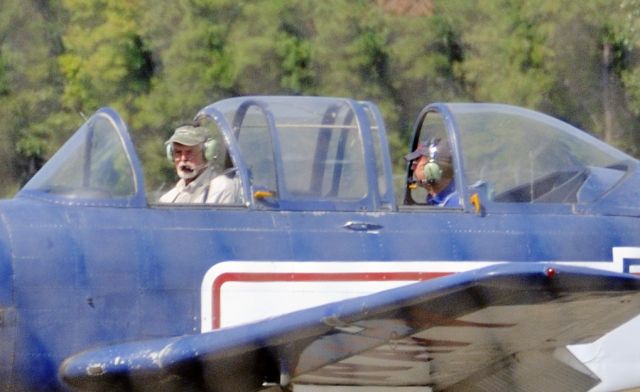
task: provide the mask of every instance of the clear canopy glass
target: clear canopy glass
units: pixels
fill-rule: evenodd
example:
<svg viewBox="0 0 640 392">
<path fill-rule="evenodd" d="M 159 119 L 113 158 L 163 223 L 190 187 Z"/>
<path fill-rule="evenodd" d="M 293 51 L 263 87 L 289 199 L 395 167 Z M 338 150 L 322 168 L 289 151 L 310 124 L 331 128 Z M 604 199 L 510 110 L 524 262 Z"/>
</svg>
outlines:
<svg viewBox="0 0 640 392">
<path fill-rule="evenodd" d="M 455 122 L 467 185 L 487 184 L 490 199 L 505 202 L 588 202 L 596 199 L 619 181 L 627 169 L 624 163 L 636 160 L 565 122 L 537 112 L 507 105 L 489 104 L 447 104 Z"/>
<path fill-rule="evenodd" d="M 34 191 L 70 198 L 91 199 L 116 199 L 133 197 L 137 191 L 135 176 L 132 163 L 117 125 L 109 115 L 98 112 L 85 123 L 23 188 L 25 192 Z"/>
</svg>

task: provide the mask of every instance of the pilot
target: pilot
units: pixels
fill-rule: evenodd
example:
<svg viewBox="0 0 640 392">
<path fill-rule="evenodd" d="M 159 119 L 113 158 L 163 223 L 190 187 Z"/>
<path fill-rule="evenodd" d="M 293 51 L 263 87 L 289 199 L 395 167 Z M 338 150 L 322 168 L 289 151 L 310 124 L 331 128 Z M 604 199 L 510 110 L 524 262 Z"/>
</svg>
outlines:
<svg viewBox="0 0 640 392">
<path fill-rule="evenodd" d="M 453 173 L 453 168 L 451 152 L 447 142 L 437 138 L 421 142 L 415 150 L 404 157 L 406 161 L 411 162 L 411 169 L 413 172 L 413 181 L 415 185 L 425 188 L 427 192 L 426 203 L 428 205 L 446 207 L 444 206 L 454 207 L 459 206 L 459 198 L 457 194 Z"/>
<path fill-rule="evenodd" d="M 232 166 L 227 170 L 221 173 L 216 171 L 213 166 L 209 164 L 215 157 L 217 141 L 210 137 L 210 132 L 204 127 L 194 124 L 180 126 L 176 129 L 170 139 L 165 142 L 168 157 L 175 166 L 177 174 L 180 179 L 172 189 L 160 197 L 159 203 L 201 203 L 224 204 L 239 204 L 243 203 L 241 184 Z"/>
</svg>

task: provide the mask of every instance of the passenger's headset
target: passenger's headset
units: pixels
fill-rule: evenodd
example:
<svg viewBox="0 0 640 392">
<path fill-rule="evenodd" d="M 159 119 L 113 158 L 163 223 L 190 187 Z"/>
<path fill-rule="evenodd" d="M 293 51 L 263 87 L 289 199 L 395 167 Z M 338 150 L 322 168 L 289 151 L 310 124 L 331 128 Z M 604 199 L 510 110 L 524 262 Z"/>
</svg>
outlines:
<svg viewBox="0 0 640 392">
<path fill-rule="evenodd" d="M 429 155 L 428 156 L 429 160 L 425 165 L 423 169 L 425 181 L 430 184 L 434 184 L 440 181 L 443 174 L 443 170 L 437 161 L 438 157 L 438 146 L 440 142 L 440 139 L 432 139 L 429 143 L 427 147 Z"/>
<path fill-rule="evenodd" d="M 216 156 L 217 140 L 213 138 L 209 138 L 204 141 L 203 146 L 203 153 L 205 161 L 208 162 L 212 161 Z M 173 143 L 166 143 L 166 156 L 170 163 L 174 163 L 173 150 Z"/>
</svg>

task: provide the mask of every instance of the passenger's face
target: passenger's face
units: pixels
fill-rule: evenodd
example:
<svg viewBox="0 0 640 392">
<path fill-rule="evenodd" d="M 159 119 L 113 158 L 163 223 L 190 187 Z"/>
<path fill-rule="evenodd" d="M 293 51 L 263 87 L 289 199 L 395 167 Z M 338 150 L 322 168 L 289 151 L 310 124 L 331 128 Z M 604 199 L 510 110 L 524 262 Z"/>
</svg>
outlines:
<svg viewBox="0 0 640 392">
<path fill-rule="evenodd" d="M 428 193 L 435 195 L 447 185 L 449 181 L 445 179 L 433 183 L 427 182 L 424 170 L 425 165 L 429 162 L 429 158 L 425 156 L 421 156 L 420 158 L 413 161 L 412 163 L 413 177 L 418 181 L 418 185 L 426 189 Z"/>
<path fill-rule="evenodd" d="M 188 181 L 197 177 L 202 171 L 205 166 L 205 162 L 201 145 L 192 146 L 188 146 L 177 143 L 174 143 L 173 148 L 173 158 L 177 173 L 179 177 Z"/>
<path fill-rule="evenodd" d="M 421 156 L 421 157 L 413 161 L 412 162 L 413 177 L 421 184 L 424 184 L 425 182 L 424 166 L 428 163 L 429 159 L 425 156 Z"/>
</svg>

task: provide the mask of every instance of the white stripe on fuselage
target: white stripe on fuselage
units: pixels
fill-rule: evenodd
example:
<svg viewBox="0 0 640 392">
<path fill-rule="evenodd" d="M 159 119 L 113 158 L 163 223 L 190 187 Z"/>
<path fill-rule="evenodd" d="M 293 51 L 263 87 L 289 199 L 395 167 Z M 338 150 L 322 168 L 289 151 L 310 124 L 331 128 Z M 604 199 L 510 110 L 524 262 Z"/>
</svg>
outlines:
<svg viewBox="0 0 640 392">
<path fill-rule="evenodd" d="M 364 295 L 444 275 L 466 271 L 500 263 L 495 261 L 474 262 L 456 261 L 371 261 L 355 262 L 351 261 L 329 262 L 231 261 L 218 263 L 211 267 L 204 276 L 201 287 L 201 331 L 206 332 L 222 327 L 236 325 L 327 303 Z M 568 346 L 575 356 L 603 381 L 593 391 L 640 387 L 640 374 L 636 371 L 640 366 L 640 339 L 636 338 L 640 325 L 640 315 L 593 343 L 577 346 Z M 574 265 L 615 272 L 640 273 L 640 247 L 617 247 L 612 249 L 612 261 L 593 262 L 587 261 L 555 262 L 559 264 Z"/>
<path fill-rule="evenodd" d="M 258 320 L 310 307 L 364 295 L 440 276 L 481 268 L 503 262 L 491 261 L 474 262 L 466 261 L 338 261 L 333 262 L 253 261 L 229 261 L 215 264 L 205 274 L 201 287 L 201 331 L 206 332 L 216 328 L 235 325 Z M 558 263 L 617 272 L 640 273 L 640 265 L 626 265 L 625 260 L 640 260 L 640 247 L 617 247 L 612 250 L 613 260 L 600 262 L 586 261 L 556 262 Z"/>
</svg>

